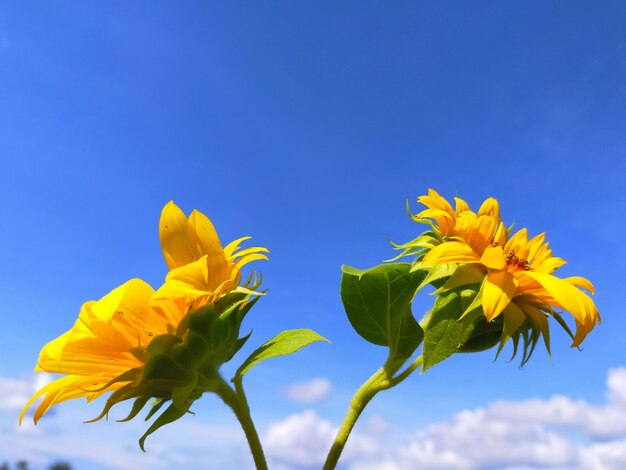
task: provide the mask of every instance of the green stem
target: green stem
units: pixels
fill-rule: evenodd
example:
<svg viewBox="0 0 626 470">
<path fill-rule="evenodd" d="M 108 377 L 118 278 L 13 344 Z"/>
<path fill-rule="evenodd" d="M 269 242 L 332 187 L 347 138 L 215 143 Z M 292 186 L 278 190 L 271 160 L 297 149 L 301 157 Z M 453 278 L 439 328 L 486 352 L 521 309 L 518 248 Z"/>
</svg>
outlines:
<svg viewBox="0 0 626 470">
<path fill-rule="evenodd" d="M 422 365 L 423 361 L 423 356 L 421 355 L 416 358 L 410 366 L 401 373 L 395 377 L 390 380 L 390 386 L 394 386 L 398 384 L 404 380 L 415 370 Z"/>
<path fill-rule="evenodd" d="M 378 391 L 383 389 L 382 385 L 387 377 L 385 369 L 381 368 L 370 377 L 358 390 L 353 397 L 343 422 L 335 439 L 322 470 L 331 470 L 335 468 L 349 436 L 357 420 L 365 407 Z"/>
<path fill-rule="evenodd" d="M 384 367 L 375 372 L 357 391 L 351 400 L 350 405 L 323 467 L 323 470 L 333 470 L 336 466 L 351 432 L 356 422 L 366 406 L 378 392 L 392 387 L 398 384 L 408 377 L 411 373 L 421 365 L 424 358 L 420 355 L 410 366 L 397 376 L 393 378 L 393 372 L 388 367 Z"/>
<path fill-rule="evenodd" d="M 268 470 L 267 464 L 259 437 L 251 417 L 249 407 L 243 389 L 241 381 L 235 381 L 235 390 L 220 378 L 216 392 L 224 402 L 227 405 L 232 409 L 241 425 L 247 439 L 257 470 Z"/>
</svg>

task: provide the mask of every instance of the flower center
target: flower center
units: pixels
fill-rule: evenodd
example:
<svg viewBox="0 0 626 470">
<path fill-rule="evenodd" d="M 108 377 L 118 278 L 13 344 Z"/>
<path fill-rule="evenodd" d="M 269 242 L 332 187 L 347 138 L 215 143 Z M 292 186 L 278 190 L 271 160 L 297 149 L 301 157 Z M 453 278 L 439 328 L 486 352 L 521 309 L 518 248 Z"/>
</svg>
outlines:
<svg viewBox="0 0 626 470">
<path fill-rule="evenodd" d="M 510 250 L 505 256 L 505 260 L 508 267 L 513 268 L 520 268 L 526 271 L 532 270 L 532 267 L 530 266 L 530 262 L 526 259 L 521 258 L 516 255 L 514 250 Z M 501 245 L 494 240 L 491 240 L 490 246 L 496 247 L 501 246 L 504 248 L 504 245 Z"/>
</svg>

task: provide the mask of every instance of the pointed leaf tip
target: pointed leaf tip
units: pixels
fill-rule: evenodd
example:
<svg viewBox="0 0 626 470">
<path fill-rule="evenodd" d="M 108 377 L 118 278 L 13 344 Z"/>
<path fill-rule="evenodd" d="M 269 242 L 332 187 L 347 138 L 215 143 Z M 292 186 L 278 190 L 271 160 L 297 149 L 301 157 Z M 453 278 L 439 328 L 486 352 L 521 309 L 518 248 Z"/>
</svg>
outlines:
<svg viewBox="0 0 626 470">
<path fill-rule="evenodd" d="M 308 329 L 295 329 L 283 331 L 254 351 L 239 368 L 236 372 L 233 380 L 240 380 L 253 366 L 266 359 L 291 354 L 314 342 L 323 341 L 330 343 L 330 341 L 312 330 Z"/>
</svg>

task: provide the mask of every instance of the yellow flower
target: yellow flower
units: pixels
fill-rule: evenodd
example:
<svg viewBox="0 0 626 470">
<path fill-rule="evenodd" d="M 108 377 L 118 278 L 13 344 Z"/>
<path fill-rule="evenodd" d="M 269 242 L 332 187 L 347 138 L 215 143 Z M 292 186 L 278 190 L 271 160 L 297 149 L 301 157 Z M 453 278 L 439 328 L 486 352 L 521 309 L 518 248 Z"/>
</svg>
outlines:
<svg viewBox="0 0 626 470">
<path fill-rule="evenodd" d="M 35 424 L 52 405 L 66 400 L 83 397 L 90 401 L 107 392 L 118 389 L 127 383 L 123 381 L 107 384 L 130 370 L 143 367 L 143 362 L 133 355 L 133 350 L 138 347 L 146 347 L 154 336 L 167 331 L 167 320 L 150 308 L 149 301 L 154 291 L 148 284 L 138 279 L 133 279 L 115 289 L 98 301 L 90 301 L 83 304 L 78 319 L 70 330 L 44 346 L 40 354 L 35 371 L 53 372 L 67 375 L 52 382 L 40 389 L 30 400 L 23 409 L 20 416 L 20 423 L 27 410 L 39 396 L 45 395 L 34 415 Z"/>
<path fill-rule="evenodd" d="M 199 379 L 197 371 L 192 366 L 180 361 L 184 347 L 192 347 L 195 354 L 200 354 L 198 349 L 223 348 L 222 357 L 227 357 L 236 346 L 239 324 L 234 324 L 235 337 L 223 339 L 229 344 L 217 344 L 190 336 L 188 324 L 190 315 L 203 309 L 207 315 L 214 313 L 208 307 L 214 306 L 223 296 L 239 293 L 235 303 L 229 303 L 220 308 L 238 309 L 239 315 L 235 320 L 240 322 L 252 302 L 245 301 L 257 286 L 241 285 L 241 267 L 254 260 L 267 259 L 265 248 L 257 247 L 240 250 L 239 244 L 250 237 L 240 238 L 223 248 L 211 221 L 203 214 L 194 210 L 188 219 L 173 202 L 169 202 L 162 211 L 159 231 L 163 253 L 170 271 L 163 286 L 156 292 L 144 281 L 133 279 L 115 289 L 98 301 L 89 301 L 82 306 L 78 319 L 71 329 L 42 348 L 36 370 L 67 374 L 40 389 L 23 408 L 19 421 L 38 397 L 44 396 L 33 417 L 36 423 L 53 404 L 85 396 L 89 402 L 107 392 L 114 391 L 105 408 L 105 413 L 114 403 L 135 397 L 144 405 L 151 396 L 163 399 L 172 399 L 172 389 L 179 401 L 198 398 L 194 388 Z M 167 381 L 162 377 L 158 388 L 148 380 L 165 369 Z M 162 358 L 173 352 L 180 355 L 169 362 Z M 145 365 L 152 360 L 149 370 Z"/>
<path fill-rule="evenodd" d="M 476 246 L 479 250 L 485 236 L 492 237 L 499 220 L 499 203 L 493 198 L 489 198 L 484 201 L 477 213 L 473 212 L 465 201 L 455 196 L 455 209 L 453 210 L 449 202 L 433 189 L 428 189 L 428 195 L 419 197 L 417 201 L 423 204 L 428 208 L 415 215 L 413 219 L 431 219 L 436 223 L 432 226 L 442 236 L 448 238 L 458 237 L 463 239 L 471 246 Z"/>
<path fill-rule="evenodd" d="M 496 232 L 498 237 L 506 236 L 505 230 L 499 218 L 499 202 L 493 198 L 486 199 L 482 204 L 477 213 L 471 210 L 469 206 L 463 199 L 455 197 L 455 208 L 444 198 L 433 189 L 429 189 L 427 195 L 418 197 L 418 201 L 428 207 L 415 215 L 409 213 L 412 219 L 421 223 L 427 223 L 433 227 L 431 231 L 426 232 L 410 242 L 400 245 L 394 245 L 396 249 L 404 250 L 396 259 L 414 254 L 420 261 L 424 253 L 444 242 L 459 243 L 468 254 L 464 258 L 471 259 L 477 254 L 481 255 L 484 249 L 493 239 Z M 456 258 L 448 262 L 453 263 L 464 262 Z"/>
<path fill-rule="evenodd" d="M 578 346 L 601 319 L 593 301 L 579 287 L 594 293 L 593 285 L 586 279 L 581 277 L 557 278 L 553 272 L 565 263 L 563 259 L 553 256 L 543 233 L 529 240 L 526 228 L 520 230 L 507 240 L 507 233 L 501 221 L 497 220 L 497 201 L 491 200 L 491 219 L 471 216 L 467 217 L 467 224 L 456 225 L 450 229 L 449 218 L 445 218 L 445 235 L 442 243 L 433 247 L 424 256 L 421 262 L 423 266 L 454 263 L 461 264 L 443 288 L 452 288 L 472 283 L 482 282 L 478 298 L 488 322 L 504 313 L 505 330 L 511 333 L 518 329 L 527 319 L 547 337 L 548 332 L 545 314 L 554 314 L 552 307 L 569 311 L 575 319 L 577 328 L 572 346 Z M 435 214 L 429 213 L 428 217 L 434 218 Z M 442 221 L 436 220 L 440 228 Z"/>
<path fill-rule="evenodd" d="M 243 237 L 235 240 L 222 248 L 218 235 L 211 221 L 201 212 L 194 210 L 188 219 L 175 203 L 171 201 L 163 208 L 159 226 L 159 234 L 163 254 L 170 271 L 163 286 L 159 288 L 153 297 L 152 304 L 155 309 L 167 312 L 173 301 L 177 304 L 173 310 L 174 316 L 179 312 L 214 302 L 225 293 L 234 289 L 244 292 L 252 293 L 241 286 L 241 268 L 252 261 L 269 259 L 265 254 L 268 250 L 262 247 L 252 247 L 241 250 L 239 245 L 251 237 Z M 178 322 L 180 318 L 173 317 L 173 321 Z"/>
</svg>

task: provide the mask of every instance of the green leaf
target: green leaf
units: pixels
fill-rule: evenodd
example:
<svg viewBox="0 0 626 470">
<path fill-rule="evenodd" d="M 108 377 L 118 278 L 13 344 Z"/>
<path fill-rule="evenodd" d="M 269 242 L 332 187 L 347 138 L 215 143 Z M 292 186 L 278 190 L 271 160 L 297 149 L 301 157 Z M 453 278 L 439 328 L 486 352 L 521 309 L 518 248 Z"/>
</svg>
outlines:
<svg viewBox="0 0 626 470">
<path fill-rule="evenodd" d="M 483 316 L 478 312 L 461 317 L 463 313 L 476 295 L 476 290 L 464 289 L 449 292 L 439 295 L 433 307 L 422 324 L 424 331 L 424 341 L 423 352 L 424 360 L 422 372 L 462 349 L 463 345 L 469 340 L 476 326 L 480 324 Z"/>
<path fill-rule="evenodd" d="M 329 342 L 328 340 L 312 330 L 308 329 L 297 329 L 283 331 L 254 351 L 238 369 L 233 380 L 242 378 L 253 366 L 262 361 L 269 358 L 291 354 L 312 343 L 318 341 L 324 341 Z"/>
<path fill-rule="evenodd" d="M 411 266 L 407 263 L 398 263 L 380 265 L 367 270 L 360 270 L 347 266 L 342 267 L 341 297 L 350 323 L 358 334 L 371 343 L 390 347 L 390 359 L 407 359 L 423 340 L 423 331 L 411 313 L 411 302 L 416 290 L 426 275 L 425 271 L 411 272 Z"/>
</svg>

